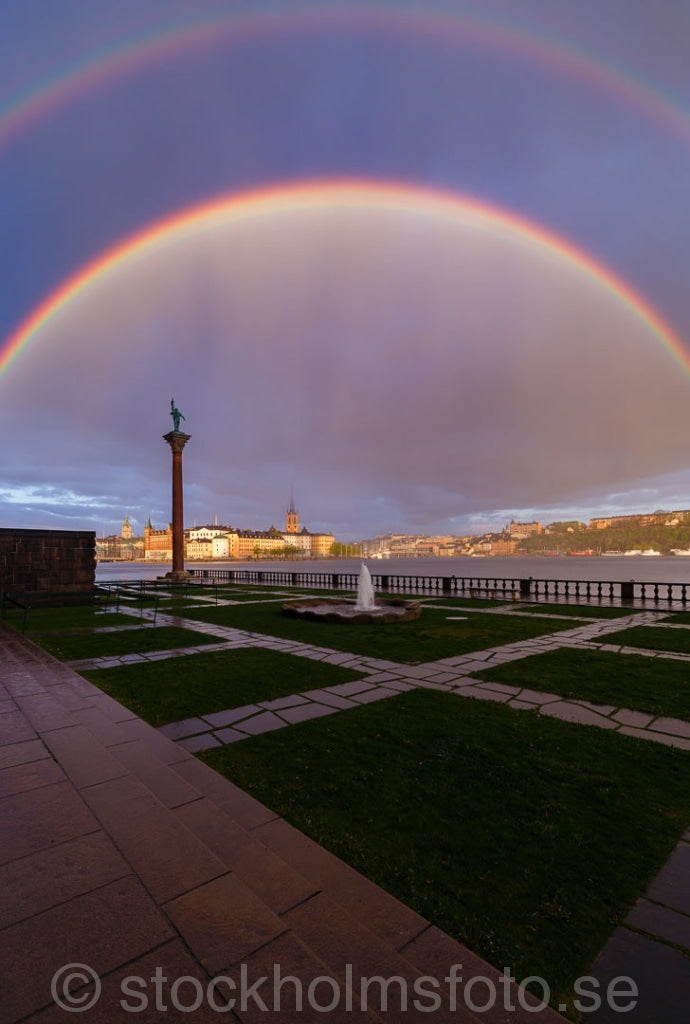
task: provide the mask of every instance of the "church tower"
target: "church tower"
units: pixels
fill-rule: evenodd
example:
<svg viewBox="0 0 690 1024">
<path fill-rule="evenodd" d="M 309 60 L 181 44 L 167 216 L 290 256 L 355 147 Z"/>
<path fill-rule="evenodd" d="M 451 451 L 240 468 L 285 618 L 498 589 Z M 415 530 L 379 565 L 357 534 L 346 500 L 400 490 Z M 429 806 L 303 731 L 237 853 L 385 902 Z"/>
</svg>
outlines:
<svg viewBox="0 0 690 1024">
<path fill-rule="evenodd" d="M 286 533 L 295 534 L 299 532 L 299 524 L 298 515 L 295 506 L 294 499 L 292 496 L 288 508 L 286 520 Z"/>
<path fill-rule="evenodd" d="M 127 515 L 126 514 L 123 524 L 121 534 L 123 540 L 128 540 L 132 538 L 132 528 Z"/>
</svg>

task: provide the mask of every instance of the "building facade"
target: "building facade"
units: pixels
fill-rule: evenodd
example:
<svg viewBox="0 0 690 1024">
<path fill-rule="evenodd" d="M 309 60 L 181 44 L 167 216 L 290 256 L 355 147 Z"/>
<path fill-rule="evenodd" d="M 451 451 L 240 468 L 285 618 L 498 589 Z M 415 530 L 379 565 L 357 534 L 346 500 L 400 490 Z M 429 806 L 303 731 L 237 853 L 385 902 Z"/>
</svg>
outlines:
<svg viewBox="0 0 690 1024">
<path fill-rule="evenodd" d="M 172 561 L 172 525 L 170 522 L 166 529 L 157 530 L 152 527 L 150 516 L 144 528 L 144 556 L 146 561 Z"/>
<path fill-rule="evenodd" d="M 218 559 L 250 560 L 256 558 L 279 557 L 294 552 L 295 556 L 321 558 L 330 556 L 335 539 L 331 533 L 312 533 L 305 528 L 299 529 L 299 517 L 292 498 L 287 511 L 285 531 L 279 531 L 273 525 L 267 531 L 241 530 L 221 524 L 196 526 L 184 531 L 185 558 L 195 561 Z M 144 530 L 144 556 L 147 561 L 165 561 L 172 559 L 172 524 L 161 530 L 154 529 L 149 518 Z"/>
</svg>

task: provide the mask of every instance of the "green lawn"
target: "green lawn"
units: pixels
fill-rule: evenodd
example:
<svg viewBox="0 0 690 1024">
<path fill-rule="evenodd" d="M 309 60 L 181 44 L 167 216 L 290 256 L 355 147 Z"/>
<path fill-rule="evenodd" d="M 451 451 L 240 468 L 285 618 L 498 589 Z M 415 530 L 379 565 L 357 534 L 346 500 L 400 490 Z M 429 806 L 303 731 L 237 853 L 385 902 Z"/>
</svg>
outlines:
<svg viewBox="0 0 690 1024">
<path fill-rule="evenodd" d="M 690 611 L 682 611 L 664 616 L 663 621 L 666 622 L 676 624 L 690 625 Z"/>
<path fill-rule="evenodd" d="M 123 608 L 118 612 L 106 611 L 105 602 L 92 605 L 37 608 L 30 609 L 27 616 L 27 635 L 34 639 L 33 634 L 51 631 L 63 631 L 83 629 L 92 629 L 133 623 L 138 617 L 138 612 Z M 16 628 L 21 628 L 22 610 L 8 609 L 7 624 Z"/>
<path fill-rule="evenodd" d="M 193 647 L 221 642 L 220 638 L 182 628 L 161 626 L 155 627 L 129 629 L 110 633 L 93 632 L 52 634 L 48 633 L 32 636 L 33 640 L 60 660 L 68 661 L 111 656 L 118 656 L 131 653 L 146 653 L 176 648 Z"/>
<path fill-rule="evenodd" d="M 492 599 L 471 598 L 459 592 L 458 594 L 452 597 L 443 597 L 421 594 L 415 596 L 425 604 L 441 607 L 459 607 L 471 609 L 471 610 L 485 608 L 506 608 L 519 607 L 519 604 L 515 604 L 506 598 Z M 410 595 L 395 595 L 406 597 Z"/>
<path fill-rule="evenodd" d="M 361 678 L 361 674 L 341 667 L 260 648 L 239 648 L 227 651 L 205 653 L 147 663 L 138 663 L 115 668 L 81 672 L 85 677 L 151 724 L 157 726 L 187 718 L 267 700 L 325 686 L 331 686 Z"/>
<path fill-rule="evenodd" d="M 606 732 L 431 691 L 412 691 L 398 697 L 203 753 L 202 758 L 271 808 L 500 969 L 507 964 L 518 978 L 539 974 L 550 982 L 555 1002 L 568 997 L 573 980 L 586 973 L 608 937 L 669 854 L 690 821 L 690 754 Z"/>
<path fill-rule="evenodd" d="M 553 620 L 470 613 L 461 621 L 452 621 L 453 609 L 423 609 L 418 620 L 393 624 L 355 625 L 344 623 L 331 624 L 290 619 L 282 614 L 281 602 L 256 606 L 232 606 L 190 610 L 189 618 L 230 626 L 263 634 L 298 640 L 311 645 L 409 664 L 416 664 L 514 641 L 530 638 L 563 629 L 563 624 Z"/>
<path fill-rule="evenodd" d="M 671 652 L 690 653 L 690 629 L 670 628 L 647 626 L 637 626 L 614 633 L 608 634 L 604 642 L 634 647 Z"/>
<path fill-rule="evenodd" d="M 565 648 L 503 664 L 472 674 L 479 679 L 553 693 L 566 697 L 637 710 L 655 715 L 666 715 L 690 721 L 690 663 L 594 650 L 576 650 Z"/>
<path fill-rule="evenodd" d="M 546 602 L 532 605 L 516 605 L 516 610 L 537 614 L 549 614 L 580 617 L 585 618 L 615 618 L 629 616 L 634 613 L 635 609 L 616 607 L 595 604 L 567 605 Z"/>
</svg>

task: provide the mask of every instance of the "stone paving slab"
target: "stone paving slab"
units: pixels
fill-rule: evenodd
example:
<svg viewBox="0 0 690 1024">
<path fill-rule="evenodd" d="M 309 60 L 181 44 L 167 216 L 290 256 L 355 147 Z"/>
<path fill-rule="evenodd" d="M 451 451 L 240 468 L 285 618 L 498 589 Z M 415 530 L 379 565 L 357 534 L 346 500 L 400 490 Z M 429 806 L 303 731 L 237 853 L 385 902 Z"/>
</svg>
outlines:
<svg viewBox="0 0 690 1024">
<path fill-rule="evenodd" d="M 545 692 L 536 691 L 526 688 L 521 690 L 519 695 L 521 699 L 537 704 L 544 704 L 561 700 L 562 698 L 558 695 Z"/>
<path fill-rule="evenodd" d="M 356 694 L 372 688 L 372 684 L 368 681 L 357 680 L 323 688 L 328 693 L 343 697 L 351 697 Z"/>
<path fill-rule="evenodd" d="M 85 726 L 77 725 L 71 727 L 45 733 L 42 739 L 55 758 L 59 761 L 67 775 L 77 788 L 87 787 L 126 775 L 126 769 L 93 734 Z"/>
<path fill-rule="evenodd" d="M 572 698 L 572 703 L 573 703 L 588 709 L 598 714 L 608 717 L 616 710 L 616 707 L 612 705 L 603 705 L 585 700 Z"/>
<path fill-rule="evenodd" d="M 367 927 L 396 950 L 421 933 L 429 925 L 420 915 L 381 889 L 354 869 L 321 847 L 313 840 L 282 819 L 276 817 L 256 827 L 253 833 L 262 844 L 272 850 L 302 875 L 328 894 L 344 913 L 350 914 L 357 920 L 366 921 Z"/>
<path fill-rule="evenodd" d="M 416 683 L 406 681 L 402 679 L 391 679 L 385 684 L 387 688 L 394 690 L 397 692 L 405 692 L 416 688 Z M 453 678 L 457 680 L 460 677 L 454 676 Z"/>
<path fill-rule="evenodd" d="M 280 728 L 285 726 L 286 722 L 273 712 L 265 712 L 237 722 L 235 727 L 240 731 L 244 732 L 251 735 L 255 735 Z"/>
<path fill-rule="evenodd" d="M 16 703 L 31 725 L 40 733 L 79 724 L 73 713 L 51 692 L 45 692 L 37 694 L 16 697 Z"/>
<path fill-rule="evenodd" d="M 491 690 L 500 693 L 506 694 L 510 696 L 516 696 L 521 692 L 521 688 L 498 683 L 486 682 L 479 682 L 477 685 L 479 689 L 486 690 Z"/>
<path fill-rule="evenodd" d="M 121 737 L 120 722 L 113 721 L 113 714 L 104 714 L 99 706 L 74 710 L 74 716 L 79 724 L 86 727 L 104 746 L 108 747 L 121 743 Z M 125 720 L 131 720 L 132 716 L 130 718 Z"/>
<path fill-rule="evenodd" d="M 448 685 L 457 682 L 462 676 L 456 672 L 438 672 L 426 678 L 425 682 L 433 682 L 442 685 Z M 409 678 L 409 674 L 405 675 Z"/>
<path fill-rule="evenodd" d="M 625 924 L 634 928 L 659 937 L 678 947 L 682 947 L 686 952 L 690 954 L 690 916 L 653 902 L 647 899 L 639 899 L 625 920 Z"/>
<path fill-rule="evenodd" d="M 690 739 L 690 722 L 686 722 L 672 717 L 658 717 L 648 728 L 652 730 Z"/>
<path fill-rule="evenodd" d="M 623 1020 L 636 1024 L 687 1024 L 690 1001 L 690 972 L 687 959 L 680 951 L 619 926 L 597 959 L 590 973 L 599 984 L 599 992 L 604 994 L 615 978 L 632 978 L 639 993 L 635 1007 L 623 1013 L 613 1008 L 604 999 L 600 1008 L 589 1014 L 587 1020 L 595 1024 L 619 1024 Z M 616 1006 L 630 1005 L 630 999 L 622 999 Z"/>
<path fill-rule="evenodd" d="M 317 702 L 341 709 L 350 708 L 356 705 L 352 701 L 344 697 L 331 693 L 326 690 L 317 690 L 304 691 L 303 696 Z"/>
<path fill-rule="evenodd" d="M 287 696 L 267 701 L 260 702 L 260 706 L 266 710 L 278 711 L 298 705 L 309 703 L 306 697 L 296 694 L 297 695 Z"/>
<path fill-rule="evenodd" d="M 222 874 L 225 869 L 221 861 L 206 848 L 203 843 L 171 815 L 144 784 L 131 774 L 123 778 L 91 787 L 83 792 L 88 805 L 156 900 L 163 902 L 190 890 Z M 122 813 L 123 806 L 128 809 L 125 817 Z"/>
<path fill-rule="evenodd" d="M 340 710 L 334 707 L 313 703 L 307 703 L 298 706 L 285 708 L 278 711 L 278 715 L 288 723 L 293 724 L 332 714 Z"/>
<path fill-rule="evenodd" d="M 54 784 L 65 780 L 65 775 L 58 763 L 52 759 L 46 760 L 37 760 L 7 768 L 0 772 L 0 798 L 33 789 Z"/>
<path fill-rule="evenodd" d="M 343 915 L 342 910 L 330 896 L 322 892 L 285 914 L 282 919 L 311 948 L 318 949 L 320 958 L 327 966 L 327 973 L 345 979 L 349 967 L 356 990 L 360 988 L 360 978 L 368 976 L 372 962 L 377 965 L 377 974 L 386 978 L 403 978 L 411 993 L 418 974 L 414 967 L 374 933 L 355 917 Z M 369 1006 L 376 1012 L 383 1012 L 381 1003 L 382 993 L 378 986 L 371 986 Z M 385 1018 L 393 1021 L 403 1021 L 407 1016 L 391 1008 Z"/>
<path fill-rule="evenodd" d="M 165 911 L 194 955 L 212 976 L 219 974 L 234 964 L 244 959 L 274 938 L 286 931 L 287 927 L 283 920 L 275 914 L 237 877 L 227 873 L 202 886 L 197 887 L 165 905 Z M 232 915 L 228 915 L 227 907 L 232 907 Z"/>
<path fill-rule="evenodd" d="M 483 1005 L 479 997 L 479 985 L 474 993 L 466 992 L 467 983 L 476 976 L 488 979 L 496 992 L 505 992 L 505 985 L 498 970 L 482 961 L 469 950 L 464 950 L 461 962 L 457 960 L 457 945 L 448 935 L 432 924 L 400 949 L 400 954 L 424 975 L 445 979 L 451 976 L 453 966 L 461 963 L 457 988 L 457 1009 L 451 1012 L 450 1020 L 464 1023 L 481 1021 L 487 1014 L 479 1013 L 476 1017 L 464 1008 L 468 1001 L 471 1005 Z M 539 1001 L 529 993 L 523 992 L 524 1000 L 517 1000 L 514 985 L 507 990 L 508 1002 L 514 1009 L 504 1011 L 502 996 L 498 1001 L 495 1011 L 495 1024 L 534 1024 L 535 1020 L 543 1024 L 564 1024 L 564 1018 L 550 1008 L 541 1009 L 538 1013 L 533 1009 Z M 488 991 L 485 985 L 482 991 Z"/>
<path fill-rule="evenodd" d="M 197 991 L 205 992 L 209 982 L 208 974 L 190 954 L 178 938 L 163 943 L 152 952 L 136 957 L 123 967 L 115 969 L 99 979 L 101 994 L 96 1003 L 83 1015 L 90 1024 L 112 1024 L 116 1021 L 124 1022 L 132 1018 L 139 1024 L 159 1024 L 166 1019 L 173 1020 L 177 1015 L 172 997 L 172 983 L 177 979 L 190 979 L 180 986 L 177 1001 L 180 1006 L 193 1006 Z M 230 1020 L 234 1024 L 238 1018 L 231 1013 L 222 1013 L 204 1002 L 193 1012 L 180 1011 L 180 1020 L 188 1019 L 195 1024 L 218 1024 L 218 1020 Z M 67 1012 L 52 1006 L 25 1019 L 24 1024 L 65 1024 L 70 1019 Z M 86 1005 L 97 996 L 94 985 L 90 984 L 79 989 L 79 998 L 84 998 Z M 219 992 L 219 1005 L 229 993 L 221 988 Z M 168 980 L 163 984 L 153 982 L 157 976 Z M 160 984 L 160 996 L 157 997 L 156 984 Z M 191 983 L 197 983 L 201 988 L 193 988 Z M 131 978 L 140 979 L 132 985 Z M 161 1009 L 155 1008 L 158 1000 Z"/>
<path fill-rule="evenodd" d="M 654 716 L 642 712 L 625 709 L 621 709 L 612 715 L 613 719 L 621 723 L 621 725 L 630 726 L 640 729 L 644 729 L 654 720 Z"/>
<path fill-rule="evenodd" d="M 191 753 L 196 753 L 220 746 L 223 741 L 219 740 L 220 733 L 216 734 L 212 732 L 209 732 L 189 737 L 185 737 L 177 741 L 180 746 L 185 750 Z M 233 732 L 233 730 L 223 730 L 226 732 Z"/>
<path fill-rule="evenodd" d="M 0 745 L 28 740 L 32 740 L 37 738 L 37 734 L 35 730 L 26 719 L 19 709 L 0 716 Z"/>
<path fill-rule="evenodd" d="M 0 747 L 0 770 L 17 765 L 52 757 L 50 753 L 39 738 L 13 743 Z"/>
<path fill-rule="evenodd" d="M 169 764 L 175 764 L 180 761 L 190 759 L 192 755 L 185 751 L 181 743 L 175 742 L 164 736 L 156 729 L 139 718 L 122 722 L 120 727 L 121 737 L 121 742 L 140 740 L 148 745 L 162 762 Z"/>
<path fill-rule="evenodd" d="M 174 935 L 171 926 L 138 880 L 129 875 L 97 890 L 84 894 L 0 931 L 0 954 L 4 975 L 13 984 L 0 986 L 0 1020 L 13 1022 L 52 1003 L 50 980 L 57 970 L 71 963 L 87 964 L 97 972 L 104 974 L 159 945 Z"/>
<path fill-rule="evenodd" d="M 177 740 L 181 738 L 194 735 L 209 730 L 210 728 L 209 722 L 197 717 L 193 717 L 165 725 L 159 727 L 159 732 L 163 735 L 173 740 Z"/>
<path fill-rule="evenodd" d="M 261 711 L 260 704 L 250 704 L 235 708 L 213 713 L 207 714 L 203 716 L 205 721 L 215 728 L 221 728 L 229 725 L 241 719 Z"/>
<path fill-rule="evenodd" d="M 222 729 L 217 730 L 212 734 L 214 739 L 218 741 L 218 743 L 223 745 L 233 743 L 242 740 L 247 739 L 247 734 L 231 727 L 227 727 Z M 203 749 L 209 749 L 216 744 L 212 744 Z"/>
<path fill-rule="evenodd" d="M 38 851 L 28 856 L 0 866 L 0 920 L 3 928 L 31 917 L 61 903 L 130 874 L 131 869 L 108 838 L 100 830 Z"/>
<path fill-rule="evenodd" d="M 429 679 L 417 678 L 409 677 L 402 680 L 417 688 L 424 689 L 431 689 L 441 691 L 449 692 L 451 688 L 450 684 L 445 684 Z M 460 677 L 454 676 L 453 679 L 457 682 Z"/>
<path fill-rule="evenodd" d="M 98 823 L 69 782 L 65 781 L 52 785 L 11 795 L 0 800 L 0 864 L 34 853 L 54 844 L 68 841 L 98 829 Z"/>
<path fill-rule="evenodd" d="M 615 730 L 618 726 L 616 722 L 585 707 L 562 700 L 542 705 L 540 709 L 540 713 L 547 716 L 582 725 L 595 725 L 605 729 Z"/>
<path fill-rule="evenodd" d="M 67 758 L 70 778 L 79 785 L 85 798 L 103 801 L 103 795 L 122 787 L 124 793 L 135 783 L 134 789 L 140 795 L 120 798 L 120 805 L 135 808 L 124 824 L 118 823 L 117 851 L 112 846 L 111 868 L 116 873 L 135 864 L 135 870 L 144 877 L 148 871 L 146 887 L 156 900 L 170 906 L 174 904 L 184 920 L 187 939 L 194 942 L 199 954 L 205 949 L 211 964 L 215 955 L 219 963 L 228 954 L 205 946 L 209 937 L 205 929 L 215 900 L 212 895 L 225 889 L 224 880 L 232 879 L 232 890 L 245 894 L 237 900 L 241 906 L 247 894 L 250 901 L 255 898 L 281 923 L 282 931 L 268 933 L 260 949 L 247 955 L 258 961 L 270 948 L 290 948 L 299 961 L 301 948 L 305 950 L 305 964 L 311 955 L 304 941 L 310 929 L 320 930 L 324 922 L 303 909 L 312 904 L 327 908 L 334 921 L 344 913 L 353 915 L 355 921 L 365 921 L 368 929 L 398 950 L 404 947 L 411 957 L 419 950 L 423 935 L 430 935 L 435 931 L 414 914 L 414 924 L 408 910 L 314 844 L 282 822 L 271 811 L 191 757 L 180 745 L 133 717 L 125 718 L 120 706 L 66 667 L 58 665 L 49 655 L 39 652 L 34 661 L 36 674 L 14 670 L 2 675 L 2 687 L 8 684 L 0 698 L 7 701 L 10 691 L 18 698 L 28 697 L 27 712 L 33 713 L 38 729 L 24 736 L 6 736 L 5 746 L 0 748 L 6 784 L 12 787 L 16 780 L 25 780 L 29 788 L 0 799 L 0 838 L 8 841 L 0 846 L 0 852 L 11 851 L 3 865 L 12 871 L 20 861 L 40 874 L 42 859 L 83 844 L 83 862 L 88 863 L 88 846 L 104 841 L 103 818 L 114 812 L 115 800 L 109 810 L 109 798 L 101 803 L 97 821 L 76 794 L 72 782 L 54 782 L 41 773 L 53 771 L 39 766 L 55 762 L 39 753 L 45 749 L 36 735 L 37 730 L 48 741 L 60 736 L 64 748 L 58 751 L 59 759 Z M 537 654 L 548 648 L 544 642 L 534 641 L 510 645 L 418 667 L 422 673 L 405 681 L 405 674 L 410 667 L 345 654 L 348 663 L 370 673 L 368 680 L 349 697 L 338 692 L 339 687 L 288 697 L 291 702 L 280 713 L 320 708 L 322 713 L 331 713 L 371 700 L 395 695 L 395 687 L 424 686 L 440 678 L 457 683 L 459 676 L 447 670 L 462 666 L 461 686 L 454 688 L 453 692 L 486 699 L 506 699 L 511 695 L 484 689 L 485 684 L 464 675 L 468 666 L 475 665 L 478 671 L 500 660 Z M 603 707 L 611 716 L 601 715 L 602 708 L 585 701 L 570 702 L 558 697 L 527 690 L 518 690 L 512 701 L 513 706 L 541 707 L 543 713 L 553 713 L 558 704 L 559 717 L 593 715 L 588 723 L 615 729 L 630 735 L 639 734 L 659 742 L 690 746 L 685 730 L 688 724 L 671 719 L 656 719 L 655 723 L 678 730 L 677 734 L 650 729 L 652 722 L 633 717 L 640 714 L 628 710 Z M 675 905 L 659 906 L 652 889 L 631 914 L 642 914 L 650 928 L 667 931 L 662 937 L 671 942 L 670 934 L 683 937 L 686 920 L 690 920 L 690 911 L 684 908 L 684 889 L 676 884 L 674 872 L 690 876 L 690 865 L 685 865 L 685 850 L 690 849 L 689 843 L 682 843 L 654 884 L 662 888 L 670 887 Z M 241 879 L 227 873 L 228 864 L 219 845 L 214 856 L 211 819 L 230 820 L 230 829 L 252 830 L 251 837 L 234 833 L 239 850 L 244 849 L 244 858 L 236 861 L 235 869 L 239 872 L 239 866 L 249 877 L 254 870 L 253 885 L 260 885 L 263 872 L 253 863 L 263 861 L 266 873 L 273 879 L 263 896 Z M 590 639 L 625 627 L 625 620 L 618 620 L 585 631 L 581 628 L 553 635 L 548 646 L 557 647 L 572 644 L 602 647 Z M 125 769 L 125 775 L 94 782 L 85 781 L 86 767 L 91 759 L 99 771 L 107 771 L 108 756 Z M 297 889 L 281 902 L 279 880 L 281 870 L 293 870 L 301 878 L 308 878 L 306 891 Z M 96 746 L 86 741 L 86 751 L 70 757 L 65 737 L 71 736 L 78 748 L 86 732 L 91 735 Z M 44 1018 L 42 1024 L 53 1024 L 46 1003 L 40 1003 L 27 1010 L 25 1016 Z M 213 723 L 204 715 L 200 720 L 205 731 L 199 736 L 217 744 L 222 728 L 212 733 Z M 107 869 L 98 887 L 99 894 L 130 878 L 139 884 L 132 874 L 108 881 Z M 297 920 L 304 915 L 305 931 L 300 937 L 288 931 L 287 917 L 292 916 Z M 177 933 L 174 929 L 156 943 L 159 948 L 181 949 L 175 937 Z M 48 688 L 60 702 L 51 704 L 62 717 L 60 728 L 47 712 L 51 702 L 44 694 Z M 400 677 L 389 680 L 391 687 L 372 684 L 370 676 L 378 672 Z M 129 962 L 135 963 L 151 955 L 150 948 L 139 950 L 128 949 Z M 182 832 L 170 831 L 170 823 L 162 824 L 161 814 L 177 815 Z M 207 843 L 192 827 L 193 814 L 200 814 L 197 824 L 201 830 L 204 814 Z M 327 888 L 336 912 L 313 889 L 314 885 Z M 74 869 L 68 864 L 58 878 L 63 879 L 68 893 Z M 165 855 L 150 846 L 143 834 L 147 830 L 154 834 Z M 41 901 L 50 898 L 36 881 L 34 885 L 38 908 L 42 907 Z M 91 891 L 67 899 L 67 906 L 76 907 L 81 900 L 93 896 Z M 269 707 L 257 708 L 255 714 L 242 725 L 273 713 Z M 18 824 L 28 813 L 33 826 L 18 836 Z M 453 943 L 457 959 L 460 954 L 464 963 L 472 961 L 472 954 Z M 306 656 L 307 645 L 293 644 L 288 647 L 293 655 Z M 36 909 L 34 916 L 37 920 L 61 908 L 61 903 L 59 907 Z M 256 634 L 251 639 L 252 645 L 265 646 L 268 638 Z M 10 707 L 0 715 L 0 721 L 13 716 L 19 726 L 20 720 Z M 661 967 L 672 973 L 678 962 L 667 958 Z M 322 953 L 337 947 L 337 937 L 323 946 Z M 226 630 L 222 635 L 227 639 L 239 640 L 238 633 Z M 32 645 L 23 641 L 16 645 L 18 651 L 31 649 Z M 345 702 L 345 707 L 326 704 L 328 699 Z M 323 649 L 324 658 L 342 653 Z M 195 854 L 191 852 L 190 843 L 202 843 Z M 227 832 L 224 838 L 217 838 L 219 844 L 231 842 Z M 47 859 L 43 865 L 43 875 L 50 876 Z M 271 849 L 271 841 L 280 843 L 280 849 Z M 78 715 L 77 724 L 70 724 L 72 714 Z M 26 923 L 22 919 L 4 932 Z M 0 886 L 3 879 L 3 866 L 0 861 Z M 115 973 L 121 969 L 115 965 L 107 969 Z M 55 891 L 55 899 L 61 899 L 59 886 Z M 209 627 L 209 633 L 219 635 L 215 627 Z M 247 846 L 247 842 L 260 844 L 260 848 Z M 315 648 L 309 646 L 309 657 L 315 653 Z M 178 651 L 171 651 L 170 657 L 180 656 Z M 367 937 L 368 948 L 372 951 L 371 939 Z M 349 921 L 343 935 L 353 926 Z M 253 940 L 250 934 L 247 940 L 251 948 Z M 498 1024 L 498 1018 L 491 1018 L 491 1024 Z M 228 902 L 227 892 L 220 902 Z M 30 887 L 30 874 L 24 883 Z M 479 961 L 485 973 L 488 966 Z M 239 731 L 228 727 L 228 734 Z M 37 813 L 41 820 L 40 825 L 35 821 Z M 422 969 L 419 958 L 415 966 Z M 176 617 L 178 624 L 186 621 Z M 630 935 L 630 929 L 620 929 Z M 548 1019 L 536 1014 L 536 1019 Z M 0 911 L 3 904 L 0 892 Z M 149 814 L 152 807 L 159 809 Z M 0 926 L 0 937 L 5 937 Z M 199 812 L 204 804 L 207 810 Z M 99 743 L 102 749 L 96 753 Z"/>
<path fill-rule="evenodd" d="M 276 814 L 247 793 L 216 772 L 208 766 L 195 758 L 191 758 L 175 765 L 174 770 L 198 789 L 207 797 L 212 800 L 237 823 L 246 830 L 251 830 L 277 818 Z"/>
<path fill-rule="evenodd" d="M 510 695 L 479 687 L 480 686 L 461 686 L 453 691 L 456 695 L 498 703 L 505 703 L 509 701 Z"/>
<path fill-rule="evenodd" d="M 280 964 L 280 978 L 293 978 L 280 990 L 279 1024 L 322 1024 L 330 1019 L 349 1024 L 383 1024 L 383 1020 L 390 1020 L 390 1015 L 381 1017 L 370 1009 L 363 1010 L 356 994 L 347 989 L 343 979 L 334 978 L 332 983 L 323 981 L 324 977 L 331 977 L 322 959 L 293 933 L 286 933 L 276 938 L 247 959 L 247 974 L 250 979 L 261 977 L 273 977 L 275 965 Z M 259 1006 L 252 1002 L 242 1014 L 242 1024 L 265 1024 L 268 1014 Z M 335 997 L 334 984 L 339 984 L 340 1004 L 332 1013 L 324 1012 L 311 1005 L 305 994 L 309 992 L 311 986 L 319 1006 L 326 1007 Z M 237 971 L 232 969 L 228 974 L 235 979 Z M 302 997 L 298 1000 L 298 991 Z"/>
<path fill-rule="evenodd" d="M 464 675 L 472 675 L 473 673 L 483 671 L 490 667 L 487 663 L 488 659 L 484 659 L 482 660 L 472 660 L 468 661 L 463 664 L 458 666 L 459 672 Z"/>
<path fill-rule="evenodd" d="M 395 689 L 383 686 L 379 686 L 372 690 L 353 695 L 352 699 L 359 704 L 367 704 L 390 697 L 398 695 L 399 691 Z"/>
<path fill-rule="evenodd" d="M 138 740 L 111 748 L 113 755 L 131 772 L 136 775 L 165 807 L 174 808 L 189 802 L 199 799 L 199 791 L 171 768 L 159 759 L 146 743 Z"/>
<path fill-rule="evenodd" d="M 275 853 L 266 847 L 254 836 L 238 825 L 227 813 L 220 811 L 217 805 L 206 797 L 178 808 L 177 815 L 243 882 L 257 896 L 276 914 L 280 914 L 302 902 L 319 891 L 319 887 L 292 868 Z"/>
<path fill-rule="evenodd" d="M 647 898 L 663 904 L 690 916 L 690 843 L 681 841 L 677 846 L 667 862 L 652 882 L 646 893 Z"/>
</svg>

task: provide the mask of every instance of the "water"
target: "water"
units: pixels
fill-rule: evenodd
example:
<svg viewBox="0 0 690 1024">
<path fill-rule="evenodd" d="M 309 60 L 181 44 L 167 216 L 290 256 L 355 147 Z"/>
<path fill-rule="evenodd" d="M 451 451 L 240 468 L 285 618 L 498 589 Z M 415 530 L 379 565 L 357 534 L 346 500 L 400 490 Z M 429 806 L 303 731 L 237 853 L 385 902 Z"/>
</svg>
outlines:
<svg viewBox="0 0 690 1024">
<path fill-rule="evenodd" d="M 362 563 L 360 571 L 355 608 L 359 611 L 369 611 L 375 609 L 374 590 L 369 569 L 365 563 Z"/>
<path fill-rule="evenodd" d="M 690 557 L 676 556 L 615 556 L 561 557 L 469 557 L 447 558 L 370 559 L 365 563 L 372 574 L 473 577 L 481 579 L 524 578 L 616 582 L 632 580 L 640 582 L 690 583 Z M 186 568 L 208 568 L 340 573 L 359 574 L 362 562 L 353 559 L 267 561 L 186 563 Z M 154 579 L 165 574 L 170 568 L 170 563 L 99 563 L 96 573 L 97 582 L 120 580 Z"/>
</svg>

